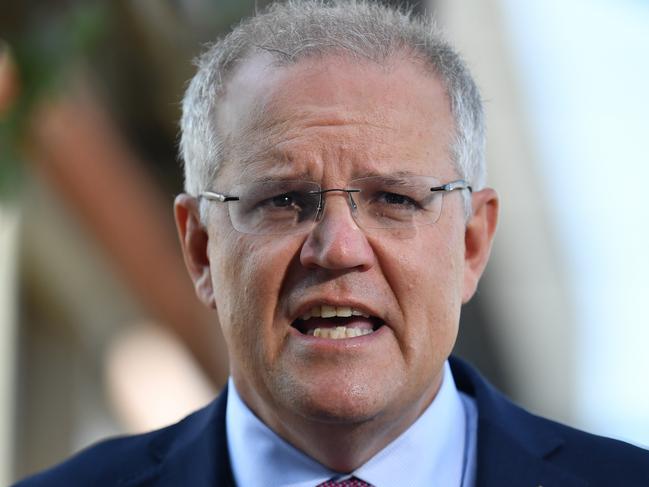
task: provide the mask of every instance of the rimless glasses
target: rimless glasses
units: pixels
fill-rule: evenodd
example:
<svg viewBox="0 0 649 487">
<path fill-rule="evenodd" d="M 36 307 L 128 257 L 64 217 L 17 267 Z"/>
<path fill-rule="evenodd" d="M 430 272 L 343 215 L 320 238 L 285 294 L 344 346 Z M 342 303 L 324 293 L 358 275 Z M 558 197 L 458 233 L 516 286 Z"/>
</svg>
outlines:
<svg viewBox="0 0 649 487">
<path fill-rule="evenodd" d="M 434 177 L 420 176 L 374 176 L 351 180 L 347 188 L 322 189 L 316 182 L 293 180 L 276 180 L 253 182 L 235 186 L 229 194 L 210 191 L 201 192 L 199 197 L 215 202 L 234 203 L 227 206 L 233 227 L 239 232 L 260 235 L 277 235 L 309 232 L 324 214 L 325 194 L 333 192 L 346 193 L 353 218 L 361 228 L 374 229 L 409 229 L 417 226 L 434 224 L 438 219 L 442 210 L 443 195 L 456 190 L 473 190 L 464 180 L 456 180 L 442 185 Z"/>
</svg>

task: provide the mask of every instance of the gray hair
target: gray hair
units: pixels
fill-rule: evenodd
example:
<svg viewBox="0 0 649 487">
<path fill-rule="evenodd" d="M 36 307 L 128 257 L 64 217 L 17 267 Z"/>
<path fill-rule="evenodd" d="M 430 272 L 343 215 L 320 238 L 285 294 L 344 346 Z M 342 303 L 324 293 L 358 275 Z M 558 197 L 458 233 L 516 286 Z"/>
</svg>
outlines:
<svg viewBox="0 0 649 487">
<path fill-rule="evenodd" d="M 455 122 L 455 134 L 450 148 L 453 161 L 460 176 L 466 180 L 476 189 L 483 188 L 486 178 L 484 117 L 479 91 L 466 66 L 459 56 L 442 37 L 433 20 L 413 16 L 411 12 L 400 10 L 364 0 L 290 0 L 284 3 L 273 4 L 264 12 L 245 20 L 224 38 L 209 46 L 196 62 L 198 69 L 186 91 L 182 106 L 180 149 L 185 171 L 185 190 L 190 194 L 197 195 L 208 188 L 215 179 L 225 153 L 225 142 L 217 130 L 217 106 L 226 82 L 236 67 L 256 53 L 269 53 L 278 65 L 292 64 L 306 58 L 332 53 L 384 62 L 395 54 L 408 55 L 421 62 L 441 79 L 446 88 Z"/>
</svg>

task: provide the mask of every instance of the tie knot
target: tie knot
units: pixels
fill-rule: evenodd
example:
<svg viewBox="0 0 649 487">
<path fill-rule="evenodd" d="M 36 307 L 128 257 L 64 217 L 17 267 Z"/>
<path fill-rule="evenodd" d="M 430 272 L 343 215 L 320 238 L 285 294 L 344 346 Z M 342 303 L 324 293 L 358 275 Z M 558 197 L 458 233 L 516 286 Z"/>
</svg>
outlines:
<svg viewBox="0 0 649 487">
<path fill-rule="evenodd" d="M 354 477 L 344 480 L 337 481 L 332 479 L 324 482 L 315 487 L 372 487 L 370 484 Z"/>
</svg>

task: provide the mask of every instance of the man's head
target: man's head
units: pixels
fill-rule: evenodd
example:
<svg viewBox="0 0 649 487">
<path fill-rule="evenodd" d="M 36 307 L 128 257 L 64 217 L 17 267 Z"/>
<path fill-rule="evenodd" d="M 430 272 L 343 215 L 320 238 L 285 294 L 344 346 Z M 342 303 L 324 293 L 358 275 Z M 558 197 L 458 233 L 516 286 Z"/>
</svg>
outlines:
<svg viewBox="0 0 649 487">
<path fill-rule="evenodd" d="M 181 142 L 186 171 L 186 191 L 176 202 L 176 215 L 186 261 L 200 299 L 217 310 L 229 350 L 233 379 L 244 401 L 267 424 L 290 442 L 329 466 L 343 471 L 366 459 L 411 424 L 434 397 L 442 378 L 442 367 L 455 342 L 461 304 L 471 298 L 487 260 L 496 221 L 497 203 L 494 191 L 484 188 L 482 111 L 477 91 L 461 61 L 439 38 L 430 24 L 373 4 L 302 2 L 276 6 L 245 23 L 203 55 L 185 98 Z M 327 437 L 344 435 L 353 452 L 337 453 L 327 442 Z M 460 179 L 466 180 L 476 190 L 428 191 Z M 193 198 L 206 191 L 242 198 L 225 203 Z M 265 188 L 285 185 L 291 189 L 264 199 Z M 413 189 L 425 184 L 428 194 L 415 199 Z M 321 206 L 310 213 L 305 210 L 316 195 Z M 314 445 L 313 436 L 319 434 L 320 446 Z"/>
<path fill-rule="evenodd" d="M 431 19 L 414 18 L 402 12 L 381 6 L 373 2 L 351 2 L 292 1 L 271 6 L 268 12 L 245 21 L 226 37 L 212 45 L 197 61 L 198 69 L 185 95 L 183 106 L 181 152 L 185 167 L 185 190 L 195 196 L 210 186 L 221 165 L 225 162 L 232 143 L 217 123 L 219 107 L 226 96 L 227 84 L 233 73 L 253 55 L 266 54 L 276 67 L 298 63 L 305 59 L 333 53 L 356 60 L 371 60 L 380 65 L 395 56 L 418 63 L 424 69 L 438 76 L 446 90 L 454 120 L 454 131 L 449 149 L 460 176 L 470 181 L 478 190 L 485 184 L 486 172 L 484 156 L 484 125 L 482 105 L 477 87 L 461 59 L 442 37 Z"/>
</svg>

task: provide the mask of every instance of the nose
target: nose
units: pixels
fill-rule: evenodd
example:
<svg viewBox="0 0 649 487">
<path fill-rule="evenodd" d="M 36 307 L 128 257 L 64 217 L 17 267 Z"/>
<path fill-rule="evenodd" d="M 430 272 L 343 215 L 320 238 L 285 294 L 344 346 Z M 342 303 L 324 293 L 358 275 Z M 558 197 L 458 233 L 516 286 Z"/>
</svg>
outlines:
<svg viewBox="0 0 649 487">
<path fill-rule="evenodd" d="M 308 235 L 301 249 L 300 258 L 302 265 L 311 268 L 319 267 L 334 270 L 353 269 L 366 270 L 373 264 L 375 256 L 372 249 L 364 233 L 358 226 L 352 216 L 351 203 L 348 194 L 342 192 L 323 195 L 326 200 L 323 215 Z"/>
</svg>

